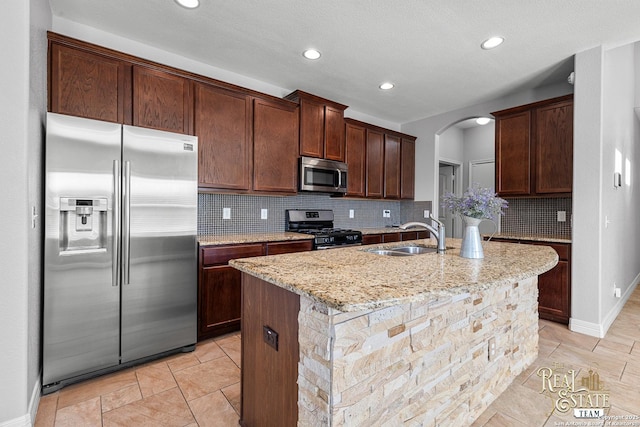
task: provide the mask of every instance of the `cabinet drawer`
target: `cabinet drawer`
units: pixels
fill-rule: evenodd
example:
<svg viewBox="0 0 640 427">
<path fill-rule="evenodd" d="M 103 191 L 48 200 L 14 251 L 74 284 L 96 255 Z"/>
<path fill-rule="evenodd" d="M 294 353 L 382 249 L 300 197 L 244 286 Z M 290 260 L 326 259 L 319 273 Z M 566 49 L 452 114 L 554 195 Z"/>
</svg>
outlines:
<svg viewBox="0 0 640 427">
<path fill-rule="evenodd" d="M 302 241 L 290 242 L 272 242 L 267 244 L 267 255 L 273 255 L 306 251 L 311 251 L 313 248 L 313 244 L 312 240 L 300 240 Z"/>
<path fill-rule="evenodd" d="M 362 236 L 362 244 L 365 245 L 382 243 L 382 235 L 380 234 L 368 234 Z"/>
<path fill-rule="evenodd" d="M 252 244 L 250 245 L 224 246 L 220 247 L 210 247 L 202 248 L 202 262 L 204 266 L 215 265 L 222 265 L 227 264 L 229 260 L 250 257 L 261 256 L 265 253 L 263 244 Z"/>
</svg>

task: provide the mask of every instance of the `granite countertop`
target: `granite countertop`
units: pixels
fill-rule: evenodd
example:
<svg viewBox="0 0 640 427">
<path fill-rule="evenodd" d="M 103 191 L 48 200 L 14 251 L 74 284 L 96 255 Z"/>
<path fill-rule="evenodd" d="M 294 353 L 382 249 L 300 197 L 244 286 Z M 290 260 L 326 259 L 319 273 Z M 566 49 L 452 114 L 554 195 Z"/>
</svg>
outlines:
<svg viewBox="0 0 640 427">
<path fill-rule="evenodd" d="M 513 233 L 497 233 L 491 238 L 501 238 L 517 240 L 523 240 L 544 242 L 557 243 L 564 243 L 571 244 L 572 242 L 571 237 L 566 237 L 554 235 L 535 234 Z M 487 237 L 490 235 L 484 235 Z"/>
<path fill-rule="evenodd" d="M 232 260 L 229 265 L 256 277 L 344 312 L 365 310 L 396 305 L 404 303 L 454 295 L 514 282 L 539 275 L 553 268 L 558 263 L 558 255 L 551 247 L 539 245 L 518 245 L 496 242 L 487 242 L 483 245 L 485 258 L 478 260 L 459 257 L 460 239 L 447 239 L 447 253 L 441 255 L 434 253 L 401 257 L 381 256 L 363 250 L 374 248 L 387 248 L 417 244 L 434 247 L 432 241 L 425 239 L 415 241 L 344 248 Z"/>
<path fill-rule="evenodd" d="M 235 244 L 255 243 L 266 242 L 288 241 L 303 240 L 311 240 L 315 237 L 311 235 L 291 232 L 277 232 L 273 233 L 254 233 L 238 234 L 216 235 L 204 235 L 198 236 L 198 243 L 202 246 L 211 246 Z"/>
</svg>

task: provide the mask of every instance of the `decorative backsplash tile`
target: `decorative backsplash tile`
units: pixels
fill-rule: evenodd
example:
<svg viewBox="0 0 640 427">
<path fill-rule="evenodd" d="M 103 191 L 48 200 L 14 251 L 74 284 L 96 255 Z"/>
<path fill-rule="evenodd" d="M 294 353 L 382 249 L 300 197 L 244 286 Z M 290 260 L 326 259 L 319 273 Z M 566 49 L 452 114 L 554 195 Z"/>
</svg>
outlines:
<svg viewBox="0 0 640 427">
<path fill-rule="evenodd" d="M 289 197 L 199 193 L 198 198 L 198 235 L 214 235 L 244 233 L 283 232 L 285 228 L 285 209 L 330 209 L 334 211 L 334 227 L 355 229 L 384 227 L 411 221 L 423 221 L 423 210 L 431 210 L 431 202 L 398 201 L 388 200 L 367 200 L 333 197 L 323 194 L 302 194 Z M 223 208 L 230 208 L 230 219 L 223 219 Z M 261 209 L 267 209 L 267 219 L 261 219 Z M 383 218 L 383 210 L 390 210 L 391 218 Z M 354 218 L 349 218 L 349 210 L 354 210 Z"/>
<path fill-rule="evenodd" d="M 571 237 L 572 206 L 572 198 L 505 198 L 510 203 L 501 222 L 501 232 L 507 233 L 540 234 L 561 237 Z M 566 221 L 562 222 L 558 222 L 558 211 L 564 211 L 566 214 Z"/>
</svg>

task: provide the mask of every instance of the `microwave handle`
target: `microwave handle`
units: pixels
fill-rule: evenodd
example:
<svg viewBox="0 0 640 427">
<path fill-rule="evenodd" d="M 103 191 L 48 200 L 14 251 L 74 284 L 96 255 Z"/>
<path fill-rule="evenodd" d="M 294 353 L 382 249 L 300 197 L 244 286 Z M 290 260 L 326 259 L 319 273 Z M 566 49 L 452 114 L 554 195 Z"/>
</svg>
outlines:
<svg viewBox="0 0 640 427">
<path fill-rule="evenodd" d="M 338 184 L 336 188 L 341 188 L 342 182 L 342 174 L 340 169 L 336 169 L 337 171 L 338 180 Z"/>
</svg>

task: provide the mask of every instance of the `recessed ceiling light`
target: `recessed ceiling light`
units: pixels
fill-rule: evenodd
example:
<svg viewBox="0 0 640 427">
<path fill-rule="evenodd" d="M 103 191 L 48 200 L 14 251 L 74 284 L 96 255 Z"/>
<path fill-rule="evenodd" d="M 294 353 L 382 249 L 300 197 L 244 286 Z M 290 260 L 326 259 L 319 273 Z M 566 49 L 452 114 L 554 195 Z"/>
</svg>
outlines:
<svg viewBox="0 0 640 427">
<path fill-rule="evenodd" d="M 316 60 L 320 58 L 321 57 L 321 53 L 318 50 L 314 49 L 308 49 L 303 52 L 303 56 L 308 59 L 312 60 Z"/>
<path fill-rule="evenodd" d="M 191 9 L 195 8 L 199 6 L 199 0 L 175 0 L 177 4 L 181 6 L 186 8 Z"/>
<path fill-rule="evenodd" d="M 389 82 L 385 82 L 380 85 L 379 88 L 383 90 L 389 90 L 393 88 L 394 88 L 394 84 Z"/>
<path fill-rule="evenodd" d="M 504 38 L 499 36 L 494 36 L 482 42 L 481 47 L 486 50 L 492 49 L 500 45 L 504 42 Z"/>
<path fill-rule="evenodd" d="M 491 119 L 486 117 L 479 117 L 476 119 L 476 123 L 479 125 L 485 125 L 489 123 Z"/>
</svg>

